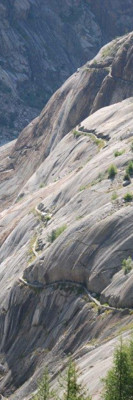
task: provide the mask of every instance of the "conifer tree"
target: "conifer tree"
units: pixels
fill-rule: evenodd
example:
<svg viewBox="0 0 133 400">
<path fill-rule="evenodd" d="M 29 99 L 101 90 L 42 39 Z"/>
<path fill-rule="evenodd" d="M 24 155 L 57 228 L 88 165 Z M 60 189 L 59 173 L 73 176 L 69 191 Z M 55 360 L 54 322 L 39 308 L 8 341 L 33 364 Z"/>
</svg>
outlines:
<svg viewBox="0 0 133 400">
<path fill-rule="evenodd" d="M 91 396 L 87 396 L 86 392 L 82 386 L 83 385 L 78 384 L 77 381 L 77 373 L 75 363 L 73 363 L 70 359 L 68 366 L 66 382 L 66 387 L 64 395 L 63 400 L 91 400 Z"/>
<path fill-rule="evenodd" d="M 38 387 L 38 391 L 36 395 L 35 396 L 34 395 L 32 400 L 50 400 L 54 398 L 54 394 L 53 391 L 50 390 L 49 379 L 49 375 L 47 369 L 46 369 L 42 378 L 40 382 L 39 383 Z"/>
<path fill-rule="evenodd" d="M 133 382 L 131 358 L 130 354 L 129 347 L 123 344 L 121 339 L 120 344 L 114 354 L 114 359 L 113 366 L 109 372 L 107 374 L 106 378 L 103 380 L 104 382 L 103 399 L 106 400 L 133 400 Z"/>
</svg>

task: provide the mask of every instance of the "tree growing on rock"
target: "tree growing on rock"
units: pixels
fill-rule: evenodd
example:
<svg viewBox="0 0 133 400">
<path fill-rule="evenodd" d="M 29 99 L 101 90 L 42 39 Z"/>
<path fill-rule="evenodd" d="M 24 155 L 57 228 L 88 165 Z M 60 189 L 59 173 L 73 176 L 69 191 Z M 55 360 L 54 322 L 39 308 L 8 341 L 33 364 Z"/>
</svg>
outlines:
<svg viewBox="0 0 133 400">
<path fill-rule="evenodd" d="M 38 391 L 36 395 L 33 396 L 32 400 L 50 400 L 54 399 L 54 392 L 50 389 L 50 385 L 49 381 L 50 383 L 49 375 L 47 369 L 46 369 L 42 378 L 39 383 L 38 387 Z"/>
<path fill-rule="evenodd" d="M 67 371 L 66 382 L 66 386 L 64 394 L 63 400 L 91 400 L 91 397 L 87 395 L 87 394 L 82 385 L 77 382 L 78 376 L 78 375 L 75 364 L 70 358 Z"/>
<path fill-rule="evenodd" d="M 116 350 L 115 349 L 114 357 L 113 366 L 109 372 L 108 371 L 106 378 L 102 381 L 104 382 L 103 397 L 104 400 L 133 400 L 133 343 L 130 342 L 129 346 L 123 344 L 122 339 L 121 339 L 120 343 Z"/>
</svg>

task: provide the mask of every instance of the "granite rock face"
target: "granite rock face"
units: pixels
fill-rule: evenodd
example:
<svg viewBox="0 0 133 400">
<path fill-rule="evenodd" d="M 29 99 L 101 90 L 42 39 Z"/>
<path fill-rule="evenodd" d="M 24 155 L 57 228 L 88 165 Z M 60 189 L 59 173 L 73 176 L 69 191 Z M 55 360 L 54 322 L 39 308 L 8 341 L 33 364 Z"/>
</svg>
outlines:
<svg viewBox="0 0 133 400">
<path fill-rule="evenodd" d="M 97 0 L 93 1 L 85 0 L 66 1 L 58 0 L 45 1 L 41 0 L 26 0 L 22 1 L 16 0 L 0 0 L 0 31 L 1 35 L 0 52 L 0 124 L 1 126 L 0 139 L 1 144 L 17 136 L 20 131 L 36 116 L 56 89 L 79 67 L 94 56 L 102 45 L 116 36 L 127 32 L 127 27 L 131 31 L 133 21 L 132 2 L 128 0 L 126 2 L 113 1 L 113 5 L 106 1 L 101 3 Z M 107 36 L 107 28 L 112 27 L 111 30 Z"/>
<path fill-rule="evenodd" d="M 114 40 L 102 48 L 95 58 L 76 71 L 51 98 L 39 116 L 22 131 L 18 139 L 0 147 L 0 171 L 1 175 L 0 194 L 0 375 L 0 394 L 10 400 L 29 400 L 36 389 L 37 383 L 46 366 L 50 370 L 53 386 L 58 394 L 57 374 L 66 368 L 67 357 L 70 352 L 81 370 L 80 376 L 95 400 L 101 400 L 101 379 L 111 366 L 113 349 L 121 329 L 129 331 L 133 321 L 133 265 L 127 273 L 123 270 L 123 260 L 133 259 L 133 175 L 131 170 L 128 186 L 125 186 L 125 173 L 133 158 L 133 115 L 132 52 L 133 33 Z M 27 2 L 24 2 L 20 12 L 26 18 Z M 115 167 L 115 176 L 110 176 L 109 169 L 112 163 Z M 128 331 L 123 336 L 128 337 Z"/>
<path fill-rule="evenodd" d="M 30 123 L 20 134 L 18 139 L 13 146 L 9 157 L 4 157 L 4 161 L 1 160 L 1 180 L 2 190 L 0 196 L 0 203 L 3 208 L 3 195 L 7 200 L 7 204 L 15 198 L 19 193 L 23 186 L 36 170 L 65 135 L 75 128 L 76 125 L 81 123 L 86 117 L 102 107 L 118 102 L 133 96 L 132 72 L 133 70 L 133 32 L 121 38 L 116 39 L 103 47 L 95 58 L 86 64 L 77 72 L 73 74 L 51 98 L 39 116 Z"/>
</svg>

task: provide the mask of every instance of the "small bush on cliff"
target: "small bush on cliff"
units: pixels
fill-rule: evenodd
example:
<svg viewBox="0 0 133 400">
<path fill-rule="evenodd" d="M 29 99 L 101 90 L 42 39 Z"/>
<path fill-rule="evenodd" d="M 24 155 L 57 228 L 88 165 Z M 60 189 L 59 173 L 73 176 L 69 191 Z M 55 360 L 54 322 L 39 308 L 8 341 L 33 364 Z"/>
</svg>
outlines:
<svg viewBox="0 0 133 400">
<path fill-rule="evenodd" d="M 67 227 L 67 225 L 65 224 L 60 227 L 56 229 L 52 230 L 51 234 L 49 235 L 48 236 L 48 240 L 51 244 L 52 243 L 59 237 L 57 236 L 61 236 L 59 235 L 64 232 L 64 231 Z"/>
<path fill-rule="evenodd" d="M 124 152 L 126 150 L 120 150 L 122 151 L 117 150 L 114 152 L 114 156 L 117 157 L 121 156 Z"/>
<path fill-rule="evenodd" d="M 131 177 L 133 174 L 133 161 L 130 161 L 128 164 L 127 168 L 126 169 L 126 173 L 130 175 Z"/>
<path fill-rule="evenodd" d="M 117 167 L 113 164 L 109 166 L 111 167 L 108 168 L 108 178 L 113 179 L 117 173 Z"/>
<path fill-rule="evenodd" d="M 133 199 L 133 194 L 129 192 L 125 194 L 124 197 L 124 201 L 127 202 L 131 202 Z"/>
<path fill-rule="evenodd" d="M 131 257 L 129 256 L 128 258 L 123 260 L 122 263 L 122 268 L 124 272 L 125 275 L 129 273 L 133 268 L 133 261 Z"/>
</svg>

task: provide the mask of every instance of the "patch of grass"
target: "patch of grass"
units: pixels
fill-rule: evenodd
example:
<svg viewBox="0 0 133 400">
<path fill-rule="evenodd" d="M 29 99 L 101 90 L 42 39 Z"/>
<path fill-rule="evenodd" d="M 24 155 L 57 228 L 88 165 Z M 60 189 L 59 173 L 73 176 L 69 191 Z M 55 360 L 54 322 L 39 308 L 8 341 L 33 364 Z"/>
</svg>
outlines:
<svg viewBox="0 0 133 400">
<path fill-rule="evenodd" d="M 103 139 L 99 138 L 98 138 L 92 133 L 82 131 L 78 131 L 74 130 L 73 133 L 74 137 L 77 138 L 81 136 L 86 136 L 90 137 L 90 138 L 97 146 L 100 151 L 104 146 L 105 144 L 105 141 Z"/>
<path fill-rule="evenodd" d="M 97 61 L 98 60 L 94 59 L 93 64 L 96 65 L 97 65 Z"/>
<path fill-rule="evenodd" d="M 127 192 L 124 196 L 124 201 L 127 202 L 131 202 L 133 199 L 133 194 L 129 192 Z"/>
<path fill-rule="evenodd" d="M 45 186 L 45 184 L 44 183 L 40 183 L 39 188 L 44 188 Z"/>
<path fill-rule="evenodd" d="M 133 261 L 131 257 L 129 256 L 128 258 L 123 260 L 122 263 L 122 268 L 124 272 L 124 275 L 127 275 L 133 268 Z"/>
<path fill-rule="evenodd" d="M 96 138 L 95 141 L 96 146 L 97 145 L 99 150 L 100 150 L 104 147 L 105 143 L 106 142 L 102 139 Z"/>
<path fill-rule="evenodd" d="M 51 219 L 51 215 L 47 214 L 44 216 L 44 220 L 47 222 L 49 222 Z"/>
<path fill-rule="evenodd" d="M 93 346 L 97 344 L 97 339 L 95 338 L 91 339 L 87 344 L 87 346 Z"/>
<path fill-rule="evenodd" d="M 118 171 L 117 172 L 117 167 L 113 164 L 112 163 L 108 169 L 108 177 L 109 179 L 113 179 L 117 173 Z"/>
<path fill-rule="evenodd" d="M 94 180 L 91 182 L 91 186 L 95 186 L 96 184 L 100 182 L 106 178 L 106 172 L 102 172 L 100 173 L 99 173 L 98 177 Z"/>
<path fill-rule="evenodd" d="M 111 199 L 114 200 L 116 200 L 118 197 L 117 193 L 115 192 L 113 192 Z"/>
<path fill-rule="evenodd" d="M 126 169 L 126 173 L 131 176 L 133 176 L 133 161 L 130 161 L 128 164 L 127 168 Z"/>
<path fill-rule="evenodd" d="M 76 138 L 80 137 L 82 134 L 83 133 L 75 130 L 73 132 L 73 136 Z"/>
<path fill-rule="evenodd" d="M 125 150 L 120 150 L 122 151 L 117 150 L 114 152 L 114 156 L 117 157 L 122 155 L 123 153 L 124 155 Z"/>
<path fill-rule="evenodd" d="M 102 57 L 106 57 L 110 54 L 111 48 L 111 46 L 109 46 L 105 48 L 102 52 Z"/>
<path fill-rule="evenodd" d="M 33 247 L 35 243 L 37 236 L 36 232 L 31 239 L 29 244 L 28 257 L 29 255 L 28 262 L 30 263 L 34 261 L 35 259 L 36 258 L 34 253 L 33 252 Z"/>
<path fill-rule="evenodd" d="M 82 185 L 79 189 L 80 192 L 85 190 L 86 188 L 87 190 L 87 185 Z"/>
<path fill-rule="evenodd" d="M 133 330 L 133 322 L 130 322 L 124 326 L 118 331 L 118 335 L 120 335 L 124 332 L 125 332 L 129 330 Z"/>
<path fill-rule="evenodd" d="M 97 312 L 99 307 L 95 302 L 91 301 L 93 302 L 90 302 L 90 304 L 91 308 L 96 310 Z"/>
<path fill-rule="evenodd" d="M 52 243 L 66 230 L 67 226 L 65 223 L 64 225 L 63 225 L 60 227 L 54 230 L 53 229 L 50 235 L 48 235 L 48 240 L 51 244 Z"/>
</svg>

